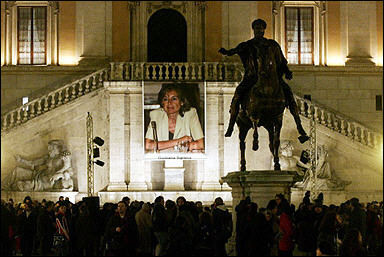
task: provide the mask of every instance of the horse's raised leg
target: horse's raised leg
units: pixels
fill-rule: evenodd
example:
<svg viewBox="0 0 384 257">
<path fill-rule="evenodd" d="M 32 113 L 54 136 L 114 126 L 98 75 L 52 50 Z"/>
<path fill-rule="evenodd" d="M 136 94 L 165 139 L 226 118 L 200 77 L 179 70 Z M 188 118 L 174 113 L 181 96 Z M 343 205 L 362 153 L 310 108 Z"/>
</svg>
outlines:
<svg viewBox="0 0 384 257">
<path fill-rule="evenodd" d="M 278 152 L 279 154 L 280 138 L 280 134 L 282 126 L 283 120 L 283 116 L 282 114 L 278 116 L 277 119 L 276 123 L 274 125 L 274 131 L 273 136 L 274 138 L 273 143 L 273 147 L 274 165 L 274 170 L 281 170 L 281 168 L 279 162 L 279 157 Z"/>
<path fill-rule="evenodd" d="M 252 149 L 255 151 L 257 151 L 259 147 L 258 134 L 257 126 L 259 121 L 259 119 L 255 120 L 253 120 L 253 123 L 252 121 L 254 131 L 253 136 L 253 144 Z"/>
<path fill-rule="evenodd" d="M 244 124 L 239 125 L 238 123 L 239 131 L 239 136 L 240 146 L 241 158 L 240 163 L 241 167 L 241 171 L 246 171 L 246 167 L 245 150 L 246 145 L 245 143 L 245 139 L 248 132 L 250 128 L 248 125 Z"/>
</svg>

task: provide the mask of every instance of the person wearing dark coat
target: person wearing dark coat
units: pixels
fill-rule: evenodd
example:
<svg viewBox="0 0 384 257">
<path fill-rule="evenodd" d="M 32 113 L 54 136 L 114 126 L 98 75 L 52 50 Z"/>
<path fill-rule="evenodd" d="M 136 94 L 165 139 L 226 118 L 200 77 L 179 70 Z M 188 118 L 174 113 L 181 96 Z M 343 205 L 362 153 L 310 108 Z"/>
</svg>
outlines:
<svg viewBox="0 0 384 257">
<path fill-rule="evenodd" d="M 359 200 L 358 198 L 352 198 L 351 200 L 350 198 L 351 206 L 351 210 L 349 218 L 349 224 L 348 222 L 347 232 L 352 229 L 356 228 L 360 231 L 364 246 L 366 243 L 366 215 L 365 210 L 360 207 Z"/>
<path fill-rule="evenodd" d="M 158 242 L 157 249 L 156 249 L 158 256 L 163 256 L 165 255 L 168 243 L 168 227 L 165 208 L 164 205 L 164 200 L 163 196 L 159 196 L 155 199 L 155 203 L 152 212 L 152 218 L 153 230 Z"/>
<path fill-rule="evenodd" d="M 32 254 L 35 239 L 37 230 L 37 213 L 32 208 L 32 204 L 33 203 L 29 202 L 24 205 L 25 206 L 25 210 L 24 211 L 20 217 L 20 221 L 19 232 L 21 240 L 20 242 L 21 250 L 23 256 L 31 256 Z"/>
<path fill-rule="evenodd" d="M 230 236 L 228 231 L 230 230 L 226 231 L 226 227 L 227 221 L 232 220 L 232 217 L 225 205 L 221 197 L 217 197 L 214 203 L 214 207 L 212 211 L 213 224 L 214 234 L 214 255 L 217 256 L 227 256 L 225 245 L 227 243 Z"/>
<path fill-rule="evenodd" d="M 12 250 L 10 236 L 9 231 L 9 227 L 14 225 L 15 221 L 15 214 L 5 206 L 6 205 L 1 204 L 1 256 L 12 256 Z"/>
<path fill-rule="evenodd" d="M 95 244 L 98 239 L 97 227 L 93 219 L 92 219 L 87 206 L 83 204 L 80 208 L 79 216 L 75 222 L 75 232 L 78 236 L 76 239 L 77 253 L 81 256 L 95 256 Z"/>
<path fill-rule="evenodd" d="M 269 245 L 271 245 L 273 240 L 273 231 L 264 214 L 258 212 L 258 205 L 252 202 L 248 211 L 247 220 L 247 225 L 245 229 L 246 234 L 248 238 L 247 237 L 247 242 L 246 246 L 247 252 L 246 256 L 266 256 L 270 255 Z"/>
<path fill-rule="evenodd" d="M 336 253 L 337 251 L 337 240 L 338 224 L 337 213 L 333 211 L 328 211 L 323 218 L 320 225 L 319 230 L 319 234 L 317 240 L 317 244 L 318 246 L 320 242 L 324 242 L 324 241 L 328 242 L 328 245 L 332 246 L 334 252 Z"/>
<path fill-rule="evenodd" d="M 194 249 L 192 242 L 193 238 L 190 232 L 190 227 L 188 219 L 185 215 L 177 215 L 173 226 L 169 230 L 169 246 L 166 252 L 166 256 L 192 256 Z"/>
<path fill-rule="evenodd" d="M 236 248 L 237 256 L 244 256 L 247 254 L 246 247 L 247 233 L 246 235 L 247 220 L 247 216 L 251 203 L 250 197 L 246 197 L 246 198 L 241 200 L 237 206 L 235 207 L 236 215 Z"/>
<path fill-rule="evenodd" d="M 40 242 L 39 245 L 40 255 L 43 256 L 47 256 L 50 252 L 50 250 L 53 244 L 53 236 L 56 230 L 56 226 L 54 210 L 54 203 L 51 201 L 49 201 L 45 203 L 45 208 L 41 209 L 41 210 L 37 219 L 37 234 Z"/>
<path fill-rule="evenodd" d="M 110 249 L 113 256 L 136 256 L 136 252 L 138 243 L 138 231 L 136 223 L 133 217 L 130 216 L 126 202 L 120 201 L 118 204 L 118 209 L 117 213 L 111 217 L 107 224 L 104 238 L 108 244 L 108 249 Z"/>
<path fill-rule="evenodd" d="M 297 235 L 296 234 L 297 241 L 298 251 L 314 256 L 317 248 L 316 244 L 317 240 L 316 236 L 317 234 L 315 230 L 315 224 L 316 218 L 315 213 L 313 209 L 309 210 L 306 204 L 300 212 L 296 217 L 296 221 Z"/>
</svg>

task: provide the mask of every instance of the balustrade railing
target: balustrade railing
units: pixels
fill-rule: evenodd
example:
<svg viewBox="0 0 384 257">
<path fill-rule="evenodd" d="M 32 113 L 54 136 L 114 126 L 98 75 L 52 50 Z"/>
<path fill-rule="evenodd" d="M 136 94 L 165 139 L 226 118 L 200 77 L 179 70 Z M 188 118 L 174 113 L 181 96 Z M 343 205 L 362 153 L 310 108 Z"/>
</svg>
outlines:
<svg viewBox="0 0 384 257">
<path fill-rule="evenodd" d="M 343 116 L 318 105 L 313 102 L 295 95 L 294 96 L 296 101 L 299 109 L 299 113 L 305 117 L 309 118 L 314 119 L 316 123 L 321 124 L 336 132 L 340 133 L 355 141 L 356 141 L 373 148 L 380 147 L 382 144 L 383 137 L 380 133 L 372 131 L 372 130 L 362 125 L 357 122 Z"/>
<path fill-rule="evenodd" d="M 1 120 L 1 131 L 6 131 L 22 123 L 24 123 L 40 115 L 61 105 L 74 100 L 81 96 L 97 89 L 103 86 L 103 81 L 109 79 L 109 68 L 105 68 L 77 80 L 60 88 L 48 93 L 43 96 L 25 104 L 18 108 L 2 115 Z"/>
<path fill-rule="evenodd" d="M 143 62 L 112 62 L 111 65 L 111 80 L 146 81 L 160 81 L 164 80 L 173 81 L 238 81 L 242 79 L 242 66 L 237 63 L 205 62 L 197 63 L 198 62 L 178 63 L 165 63 Z"/>
<path fill-rule="evenodd" d="M 111 62 L 110 69 L 106 68 L 79 79 L 65 86 L 51 92 L 1 116 L 1 131 L 6 131 L 14 127 L 61 105 L 74 100 L 83 95 L 102 87 L 102 82 L 106 80 L 113 81 L 212 81 L 235 82 L 242 79 L 243 67 L 238 63 L 225 63 L 213 62 L 191 63 L 157 63 L 135 62 Z M 313 118 L 316 123 L 324 125 L 334 131 L 342 134 L 353 140 L 373 148 L 380 147 L 383 139 L 381 134 L 373 131 L 356 122 L 351 120 L 301 97 L 294 95 L 296 101 L 298 105 L 300 114 L 308 118 Z"/>
</svg>

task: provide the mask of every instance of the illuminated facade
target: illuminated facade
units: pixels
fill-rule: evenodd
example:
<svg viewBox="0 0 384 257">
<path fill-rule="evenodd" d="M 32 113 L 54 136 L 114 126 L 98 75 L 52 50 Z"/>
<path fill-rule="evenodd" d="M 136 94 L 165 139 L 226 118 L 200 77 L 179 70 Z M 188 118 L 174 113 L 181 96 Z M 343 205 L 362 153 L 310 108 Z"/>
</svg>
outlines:
<svg viewBox="0 0 384 257">
<path fill-rule="evenodd" d="M 241 65 L 239 57 L 224 57 L 217 52 L 220 47 L 228 49 L 253 37 L 251 26 L 253 19 L 262 18 L 268 23 L 265 36 L 279 42 L 293 72 L 293 79 L 289 82 L 301 108 L 303 125 L 310 132 L 310 118 L 316 116 L 317 143 L 326 145 L 332 152 L 331 164 L 343 178 L 352 182 L 345 192 L 329 193 L 329 201 L 340 202 L 357 193 L 364 202 L 383 195 L 382 148 L 383 116 L 382 112 L 383 68 L 383 1 L 377 1 L 1 1 L 1 40 L 2 180 L 16 164 L 13 158 L 14 153 L 33 157 L 43 152 L 48 141 L 56 138 L 63 140 L 73 156 L 76 184 L 71 196 L 79 199 L 87 194 L 86 131 L 86 117 L 88 112 L 92 113 L 94 125 L 93 134 L 105 138 L 106 144 L 100 150 L 105 167 L 95 167 L 94 190 L 104 201 L 118 201 L 123 196 L 151 201 L 159 194 L 172 198 L 176 195 L 184 195 L 189 200 L 203 200 L 208 203 L 217 196 L 223 196 L 227 202 L 231 199 L 229 186 L 221 183 L 221 177 L 239 169 L 238 131 L 230 138 L 223 138 L 229 117 L 228 110 L 233 93 L 241 78 Z M 176 161 L 144 158 L 143 142 L 145 117 L 143 88 L 148 84 L 161 85 L 172 81 L 202 85 L 204 92 L 202 99 L 206 152 L 202 158 Z M 260 149 L 255 154 L 247 144 L 248 169 L 270 169 L 271 158 L 267 144 L 267 134 L 260 130 Z M 299 144 L 292 116 L 286 111 L 282 139 L 294 140 L 296 155 L 309 146 Z M 172 169 L 177 170 L 178 191 L 167 185 L 167 172 Z M 306 100 L 311 100 L 313 113 L 307 113 Z M 295 191 L 292 200 L 301 199 L 301 191 Z M 28 103 L 22 106 L 22 97 L 28 97 Z"/>
</svg>

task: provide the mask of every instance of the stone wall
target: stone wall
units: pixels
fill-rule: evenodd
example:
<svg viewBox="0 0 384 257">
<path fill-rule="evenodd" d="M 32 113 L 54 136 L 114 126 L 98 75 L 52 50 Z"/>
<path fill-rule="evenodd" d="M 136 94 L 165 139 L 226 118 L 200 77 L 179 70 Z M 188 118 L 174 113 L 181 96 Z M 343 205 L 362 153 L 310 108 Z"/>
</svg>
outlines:
<svg viewBox="0 0 384 257">
<path fill-rule="evenodd" d="M 106 163 L 104 167 L 95 166 L 94 183 L 95 194 L 102 192 L 113 195 L 116 190 L 121 192 L 151 190 L 162 191 L 164 184 L 164 161 L 149 161 L 143 159 L 143 129 L 141 83 L 131 82 L 105 82 L 104 87 L 37 117 L 7 132 L 2 132 L 1 171 L 2 180 L 16 165 L 13 154 L 19 154 L 26 158 L 34 158 L 47 154 L 47 143 L 53 139 L 63 140 L 67 148 L 72 154 L 72 162 L 75 172 L 75 190 L 85 197 L 87 190 L 86 145 L 86 116 L 89 111 L 93 117 L 94 135 L 105 139 L 105 144 L 101 148 L 101 159 Z M 228 109 L 234 88 L 232 83 L 207 83 L 206 121 L 207 159 L 184 161 L 185 175 L 185 189 L 195 191 L 218 191 L 230 189 L 226 184 L 220 186 L 220 179 L 230 172 L 239 170 L 239 154 L 238 131 L 236 127 L 232 138 L 224 138 L 224 132 L 227 126 L 229 117 Z M 329 163 L 342 180 L 352 181 L 338 201 L 359 192 L 367 196 L 376 196 L 383 191 L 383 161 L 380 150 L 367 147 L 321 125 L 317 125 L 317 144 L 325 145 L 329 152 Z M 251 150 L 252 130 L 248 134 L 246 156 L 248 170 L 261 170 L 270 169 L 271 159 L 268 144 L 268 136 L 264 128 L 260 128 L 260 148 L 256 153 Z M 300 156 L 301 150 L 309 148 L 309 143 L 301 144 L 297 141 L 298 134 L 291 114 L 286 109 L 281 136 L 281 140 L 293 140 L 294 155 Z M 309 119 L 301 117 L 305 129 L 309 134 Z M 122 187 L 117 190 L 114 183 L 118 183 Z M 123 155 L 122 160 L 115 157 Z M 111 199 L 108 195 L 105 199 Z"/>
</svg>

